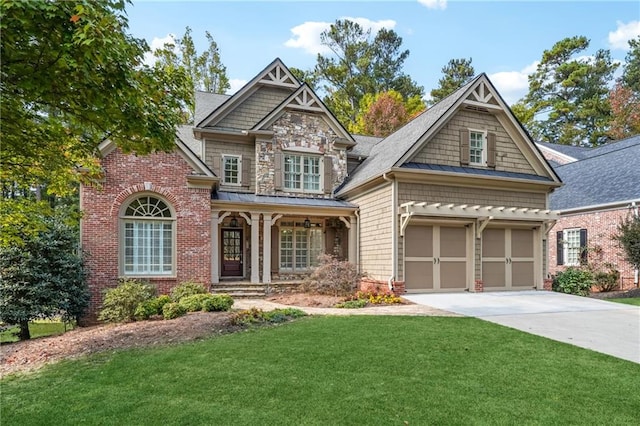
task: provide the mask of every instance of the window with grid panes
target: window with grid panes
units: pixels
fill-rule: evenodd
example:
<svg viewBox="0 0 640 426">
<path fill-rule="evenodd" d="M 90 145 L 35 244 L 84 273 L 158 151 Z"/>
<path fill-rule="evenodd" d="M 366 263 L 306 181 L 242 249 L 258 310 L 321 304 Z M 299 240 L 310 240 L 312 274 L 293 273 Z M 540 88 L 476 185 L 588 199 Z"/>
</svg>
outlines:
<svg viewBox="0 0 640 426">
<path fill-rule="evenodd" d="M 482 165 L 486 162 L 484 160 L 485 144 L 485 134 L 482 132 L 470 131 L 469 140 L 469 162 L 472 164 Z"/>
<path fill-rule="evenodd" d="M 312 156 L 288 154 L 284 156 L 284 188 L 296 191 L 305 191 L 316 192 L 320 191 L 321 173 L 320 160 L 320 156 Z"/>
<path fill-rule="evenodd" d="M 322 224 L 312 222 L 310 228 L 304 228 L 304 222 L 282 222 L 280 225 L 280 269 L 294 271 L 305 271 L 313 267 L 318 265 L 318 256 L 323 252 L 324 244 L 324 236 Z"/>
<path fill-rule="evenodd" d="M 563 236 L 564 244 L 564 264 L 570 266 L 575 266 L 580 265 L 581 254 L 580 237 L 580 229 L 566 229 Z"/>
<path fill-rule="evenodd" d="M 123 245 L 122 272 L 127 275 L 169 275 L 173 273 L 174 265 L 173 255 L 174 249 L 174 218 L 168 205 L 162 200 L 153 196 L 143 196 L 133 200 L 127 207 L 122 218 L 123 230 Z"/>
</svg>

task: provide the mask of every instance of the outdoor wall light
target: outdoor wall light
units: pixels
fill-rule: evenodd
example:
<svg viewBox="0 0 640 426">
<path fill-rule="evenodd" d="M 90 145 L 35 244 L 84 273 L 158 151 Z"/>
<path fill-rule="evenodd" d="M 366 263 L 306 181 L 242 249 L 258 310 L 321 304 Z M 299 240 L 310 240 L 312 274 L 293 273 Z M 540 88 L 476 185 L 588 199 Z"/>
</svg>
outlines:
<svg viewBox="0 0 640 426">
<path fill-rule="evenodd" d="M 306 218 L 304 222 L 304 228 L 311 228 L 311 223 L 309 219 L 310 218 Z"/>
<path fill-rule="evenodd" d="M 237 227 L 238 227 L 238 221 L 236 217 L 234 216 L 233 216 L 230 221 L 230 226 L 234 228 Z"/>
</svg>

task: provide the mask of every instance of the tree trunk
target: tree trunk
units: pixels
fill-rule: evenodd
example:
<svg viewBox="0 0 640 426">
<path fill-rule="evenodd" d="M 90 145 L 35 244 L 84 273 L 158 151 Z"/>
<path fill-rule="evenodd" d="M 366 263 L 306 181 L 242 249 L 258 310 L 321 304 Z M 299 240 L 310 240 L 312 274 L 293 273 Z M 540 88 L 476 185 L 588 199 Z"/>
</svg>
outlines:
<svg viewBox="0 0 640 426">
<path fill-rule="evenodd" d="M 19 325 L 20 329 L 18 336 L 20 341 L 27 340 L 31 339 L 30 338 L 29 323 L 28 321 L 21 321 Z"/>
</svg>

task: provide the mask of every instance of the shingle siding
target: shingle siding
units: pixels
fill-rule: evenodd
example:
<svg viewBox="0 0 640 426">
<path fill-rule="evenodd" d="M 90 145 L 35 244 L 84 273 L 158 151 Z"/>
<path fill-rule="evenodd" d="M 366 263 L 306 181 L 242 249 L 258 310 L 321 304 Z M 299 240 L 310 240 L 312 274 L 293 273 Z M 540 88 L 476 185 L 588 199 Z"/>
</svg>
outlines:
<svg viewBox="0 0 640 426">
<path fill-rule="evenodd" d="M 224 191 L 226 190 L 235 191 L 240 190 L 255 192 L 255 147 L 253 143 L 244 143 L 223 141 L 208 139 L 205 142 L 205 162 L 210 169 L 213 170 L 216 175 L 220 177 L 220 189 Z M 250 179 L 249 186 L 227 186 L 223 185 L 223 175 L 222 170 L 216 170 L 214 166 L 214 157 L 221 158 L 222 155 L 233 155 L 242 156 L 243 160 L 246 158 L 250 159 L 250 166 L 249 177 Z M 243 167 L 245 167 L 246 162 L 243 162 Z"/>
<path fill-rule="evenodd" d="M 391 220 L 391 184 L 387 184 L 365 194 L 347 200 L 360 206 L 360 241 L 359 248 L 360 252 L 359 259 L 360 270 L 365 273 L 371 278 L 377 280 L 386 280 L 392 275 L 392 243 Z"/>
<path fill-rule="evenodd" d="M 537 208 L 546 209 L 546 193 L 506 191 L 502 190 L 478 188 L 470 188 L 451 186 L 429 185 L 417 183 L 400 183 L 398 193 L 398 205 L 410 201 L 433 203 L 445 203 L 495 206 Z"/>
<path fill-rule="evenodd" d="M 291 90 L 269 87 L 262 87 L 220 121 L 215 127 L 224 128 L 245 130 L 250 129 L 273 110 L 277 106 L 281 103 L 291 94 Z"/>
<path fill-rule="evenodd" d="M 461 110 L 427 143 L 425 147 L 409 161 L 427 164 L 438 164 L 454 166 L 460 166 L 460 130 L 467 129 L 485 130 L 496 134 L 496 165 L 495 170 L 534 174 L 534 170 L 498 120 L 493 115 L 479 112 Z"/>
</svg>

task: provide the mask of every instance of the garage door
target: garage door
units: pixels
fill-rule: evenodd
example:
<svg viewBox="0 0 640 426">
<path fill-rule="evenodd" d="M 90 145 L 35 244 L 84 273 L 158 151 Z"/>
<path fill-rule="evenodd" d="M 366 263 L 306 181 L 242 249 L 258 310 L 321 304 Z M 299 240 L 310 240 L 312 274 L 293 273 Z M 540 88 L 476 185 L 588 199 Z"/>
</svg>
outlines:
<svg viewBox="0 0 640 426">
<path fill-rule="evenodd" d="M 425 226 L 412 225 L 407 227 L 405 234 L 405 262 L 404 266 L 405 276 L 405 287 L 407 291 L 463 290 L 467 288 L 467 229 L 463 227 L 433 225 Z"/>
<path fill-rule="evenodd" d="M 514 229 L 488 228 L 483 231 L 482 240 L 482 277 L 485 290 L 515 290 L 530 289 L 535 287 L 534 242 L 534 232 L 530 229 Z"/>
</svg>

